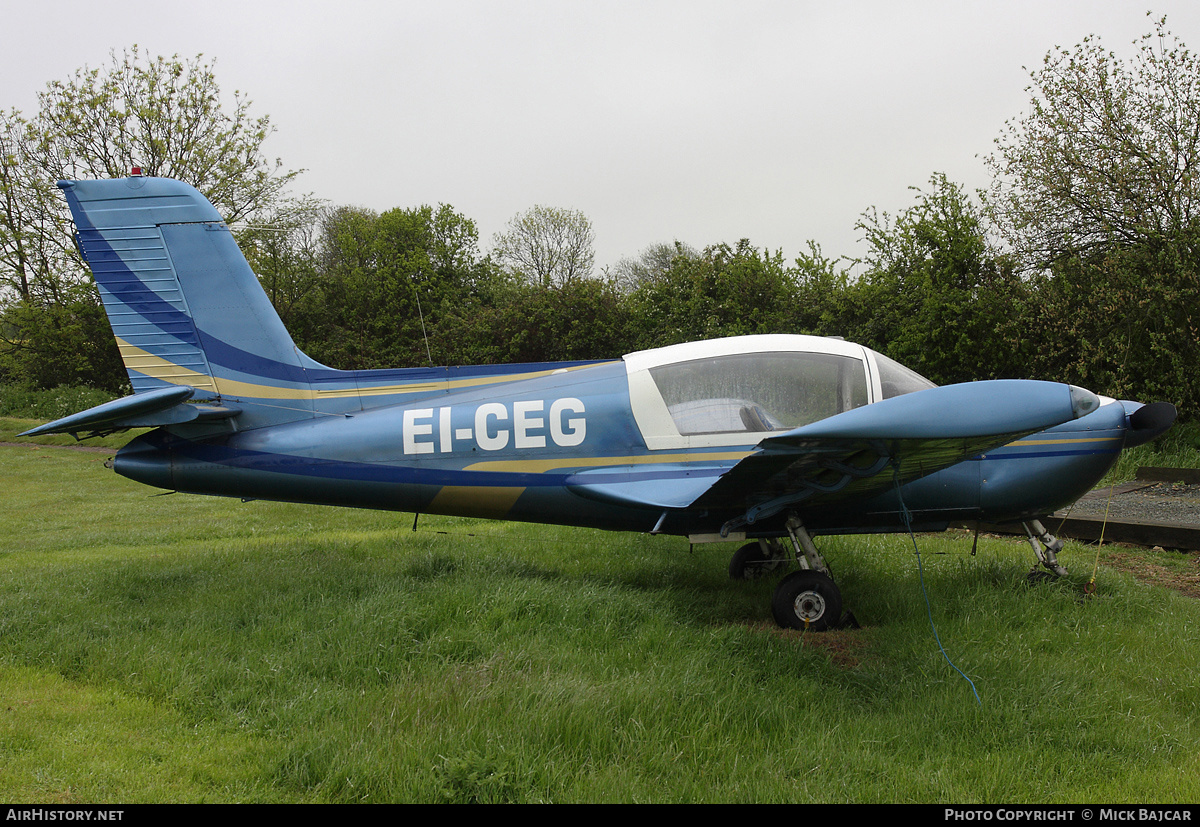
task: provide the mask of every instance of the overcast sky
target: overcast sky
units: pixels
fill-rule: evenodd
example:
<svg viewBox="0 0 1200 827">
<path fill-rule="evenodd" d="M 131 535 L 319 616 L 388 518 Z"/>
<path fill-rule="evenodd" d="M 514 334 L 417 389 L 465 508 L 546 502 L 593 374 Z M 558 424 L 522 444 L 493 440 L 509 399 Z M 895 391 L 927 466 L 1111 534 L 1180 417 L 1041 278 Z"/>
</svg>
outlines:
<svg viewBox="0 0 1200 827">
<path fill-rule="evenodd" d="M 266 147 L 290 169 L 305 169 L 296 188 L 330 201 L 378 209 L 447 203 L 477 223 L 484 248 L 511 217 L 535 204 L 581 209 L 595 225 L 598 265 L 611 264 L 654 243 L 678 239 L 697 247 L 742 238 L 793 258 L 812 238 L 831 256 L 862 253 L 854 222 L 871 205 L 892 213 L 906 208 L 935 171 L 974 190 L 989 182 L 983 162 L 1005 121 L 1026 111 L 1029 73 L 1053 46 L 1072 46 L 1091 33 L 1118 54 L 1133 54 L 1132 40 L 1151 30 L 1150 8 L 1190 47 L 1200 50 L 1200 1 L 1166 0 L 1151 5 L 1126 0 L 852 1 L 555 0 L 339 0 L 177 2 L 173 0 L 3 0 L 0 108 L 34 112 L 37 91 L 136 43 L 148 54 L 212 57 L 222 91 L 248 94 L 254 115 L 269 115 L 277 130 Z"/>
</svg>

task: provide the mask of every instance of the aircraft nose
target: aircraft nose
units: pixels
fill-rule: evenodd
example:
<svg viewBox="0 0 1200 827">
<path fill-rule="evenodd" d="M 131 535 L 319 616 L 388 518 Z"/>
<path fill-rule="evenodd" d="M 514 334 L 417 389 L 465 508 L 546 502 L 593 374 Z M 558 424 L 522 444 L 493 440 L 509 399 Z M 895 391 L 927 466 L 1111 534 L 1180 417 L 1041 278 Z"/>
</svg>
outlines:
<svg viewBox="0 0 1200 827">
<path fill-rule="evenodd" d="M 1133 407 L 1137 403 L 1124 403 L 1127 411 L 1127 431 L 1125 441 L 1126 448 L 1143 444 L 1165 432 L 1173 425 L 1177 417 L 1177 410 L 1173 404 L 1165 402 L 1156 402 Z"/>
<path fill-rule="evenodd" d="M 1081 418 L 1097 410 L 1100 406 L 1100 399 L 1093 392 L 1077 386 L 1069 385 L 1070 396 L 1073 413 L 1076 419 Z"/>
</svg>

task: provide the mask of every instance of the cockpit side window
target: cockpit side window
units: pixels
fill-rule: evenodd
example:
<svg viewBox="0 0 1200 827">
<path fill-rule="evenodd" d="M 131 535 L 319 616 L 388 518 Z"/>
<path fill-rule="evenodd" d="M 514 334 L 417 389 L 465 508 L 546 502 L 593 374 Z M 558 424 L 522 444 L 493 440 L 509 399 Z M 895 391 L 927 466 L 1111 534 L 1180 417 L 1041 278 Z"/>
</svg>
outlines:
<svg viewBox="0 0 1200 827">
<path fill-rule="evenodd" d="M 885 399 L 935 387 L 934 383 L 914 371 L 895 361 L 873 350 L 880 377 L 882 396 Z"/>
<path fill-rule="evenodd" d="M 680 434 L 687 435 L 788 430 L 866 404 L 868 397 L 864 366 L 860 359 L 824 353 L 777 352 L 728 355 L 658 366 L 649 371 Z"/>
</svg>

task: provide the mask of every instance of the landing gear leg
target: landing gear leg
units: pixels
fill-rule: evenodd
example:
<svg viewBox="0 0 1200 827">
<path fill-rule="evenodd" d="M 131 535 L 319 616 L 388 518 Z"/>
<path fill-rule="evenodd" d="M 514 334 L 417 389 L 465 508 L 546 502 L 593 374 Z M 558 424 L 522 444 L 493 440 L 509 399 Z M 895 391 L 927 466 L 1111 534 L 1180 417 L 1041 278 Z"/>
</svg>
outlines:
<svg viewBox="0 0 1200 827">
<path fill-rule="evenodd" d="M 842 602 L 840 591 L 832 579 L 827 565 L 813 543 L 811 537 L 801 521 L 793 515 L 786 524 L 799 570 L 790 574 L 781 581 L 772 598 L 772 615 L 780 627 L 814 631 L 822 631 L 844 625 L 858 625 L 851 615 L 842 616 Z"/>
<path fill-rule="evenodd" d="M 1063 547 L 1063 542 L 1050 533 L 1038 519 L 1023 523 L 1028 539 L 1040 564 L 1055 575 L 1064 576 L 1068 574 L 1067 570 L 1059 564 L 1056 555 Z M 1030 574 L 1031 579 L 1036 575 L 1044 575 L 1035 568 Z"/>
<path fill-rule="evenodd" d="M 788 518 L 786 525 L 793 547 L 797 564 L 802 569 L 809 569 L 817 571 L 829 576 L 830 572 L 828 567 L 812 540 L 811 536 L 799 518 L 793 515 Z"/>
</svg>

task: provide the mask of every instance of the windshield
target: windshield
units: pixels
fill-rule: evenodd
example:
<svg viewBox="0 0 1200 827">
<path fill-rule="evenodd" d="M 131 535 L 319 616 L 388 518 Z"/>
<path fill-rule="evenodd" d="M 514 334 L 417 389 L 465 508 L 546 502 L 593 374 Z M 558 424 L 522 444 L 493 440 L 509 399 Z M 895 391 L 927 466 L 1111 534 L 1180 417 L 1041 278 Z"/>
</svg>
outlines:
<svg viewBox="0 0 1200 827">
<path fill-rule="evenodd" d="M 878 352 L 872 351 L 875 356 L 881 382 L 882 396 L 885 399 L 935 387 L 934 383 L 912 370 Z"/>
</svg>

